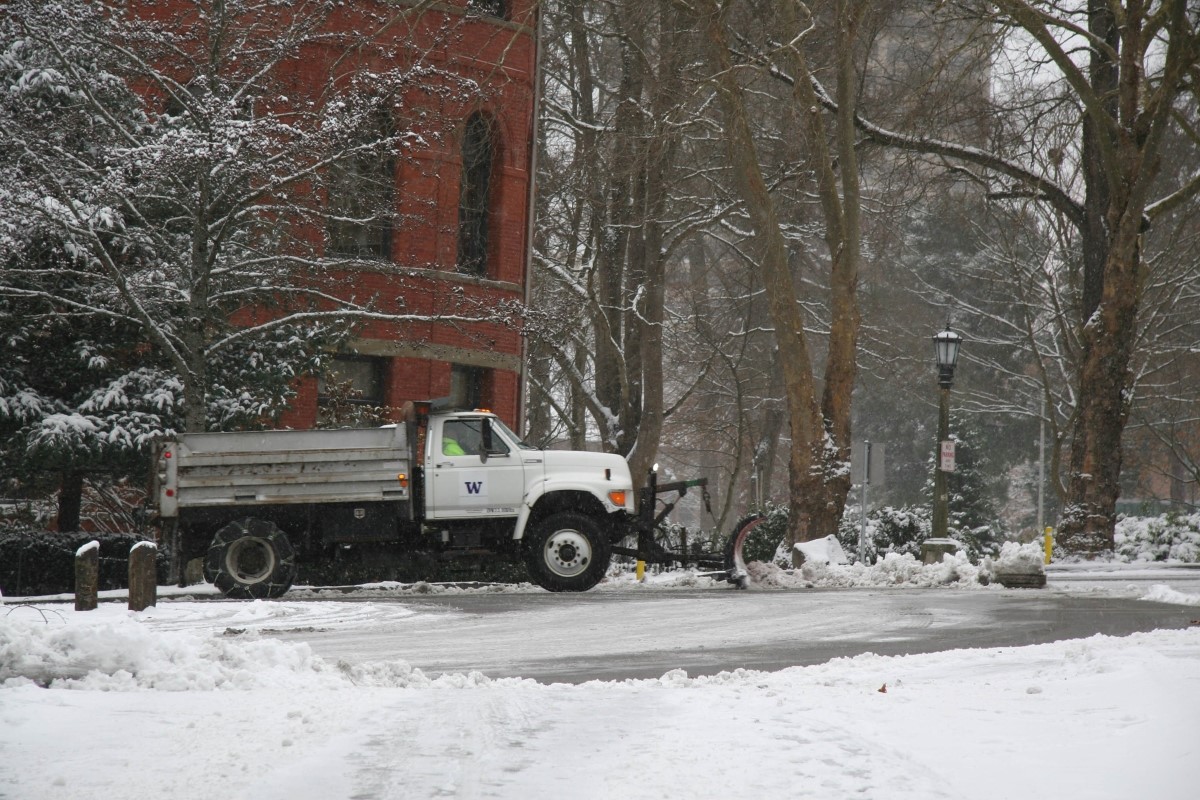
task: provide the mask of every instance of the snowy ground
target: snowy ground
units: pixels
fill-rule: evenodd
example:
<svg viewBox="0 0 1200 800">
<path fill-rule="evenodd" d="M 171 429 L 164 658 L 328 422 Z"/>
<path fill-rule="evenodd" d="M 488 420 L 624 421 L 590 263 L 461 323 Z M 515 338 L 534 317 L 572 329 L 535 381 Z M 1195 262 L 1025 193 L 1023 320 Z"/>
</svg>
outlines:
<svg viewBox="0 0 1200 800">
<path fill-rule="evenodd" d="M 21 800 L 146 797 L 326 800 L 341 798 L 794 798 L 1143 798 L 1192 800 L 1200 782 L 1200 626 L 1116 638 L 1100 637 L 1027 647 L 896 657 L 867 655 L 770 673 L 740 671 L 702 678 L 673 671 L 655 680 L 553 684 L 468 673 L 429 678 L 400 659 L 346 663 L 320 658 L 306 643 L 277 639 L 276 630 L 332 625 L 327 607 L 336 607 L 337 624 L 366 637 L 384 622 L 436 623 L 421 606 L 400 602 L 315 604 L 290 597 L 276 603 L 216 604 L 166 597 L 157 608 L 133 615 L 116 602 L 79 614 L 68 605 L 0 606 L 0 799 Z M 1064 580 L 1086 592 L 1114 591 L 1189 606 L 1200 602 L 1187 584 Z M 668 574 L 641 588 L 622 578 L 606 584 L 602 591 L 651 591 L 696 586 L 704 580 Z M 927 589 L 930 574 L 916 569 L 900 583 L 932 597 L 957 588 Z M 403 596 L 437 589 L 384 587 L 362 590 Z M 625 635 L 627 620 L 615 618 L 597 637 Z"/>
</svg>

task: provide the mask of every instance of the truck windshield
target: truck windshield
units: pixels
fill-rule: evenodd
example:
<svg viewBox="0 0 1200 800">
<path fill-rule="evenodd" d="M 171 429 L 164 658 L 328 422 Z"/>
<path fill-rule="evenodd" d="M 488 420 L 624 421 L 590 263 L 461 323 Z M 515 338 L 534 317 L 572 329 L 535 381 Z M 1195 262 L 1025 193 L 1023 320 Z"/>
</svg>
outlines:
<svg viewBox="0 0 1200 800">
<path fill-rule="evenodd" d="M 497 428 L 502 431 L 503 435 L 516 444 L 521 450 L 535 450 L 539 449 L 525 442 L 502 422 L 497 418 L 493 418 L 492 423 L 493 427 Z"/>
</svg>

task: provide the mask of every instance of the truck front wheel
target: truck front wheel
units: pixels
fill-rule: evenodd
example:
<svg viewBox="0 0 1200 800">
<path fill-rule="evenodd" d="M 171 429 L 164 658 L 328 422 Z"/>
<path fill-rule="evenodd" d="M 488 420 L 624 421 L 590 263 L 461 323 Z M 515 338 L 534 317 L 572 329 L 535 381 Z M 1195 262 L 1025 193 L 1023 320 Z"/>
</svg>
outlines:
<svg viewBox="0 0 1200 800">
<path fill-rule="evenodd" d="M 261 599 L 279 597 L 289 589 L 296 576 L 295 552 L 285 533 L 271 521 L 254 518 L 245 518 L 227 524 L 217 532 L 208 550 L 205 562 L 205 577 L 228 597 L 243 599 Z"/>
<path fill-rule="evenodd" d="M 600 525 L 590 517 L 574 512 L 563 512 L 554 514 L 535 524 L 525 537 L 525 560 L 532 581 L 550 591 L 585 591 L 596 585 L 605 576 L 611 557 L 610 543 Z"/>
</svg>

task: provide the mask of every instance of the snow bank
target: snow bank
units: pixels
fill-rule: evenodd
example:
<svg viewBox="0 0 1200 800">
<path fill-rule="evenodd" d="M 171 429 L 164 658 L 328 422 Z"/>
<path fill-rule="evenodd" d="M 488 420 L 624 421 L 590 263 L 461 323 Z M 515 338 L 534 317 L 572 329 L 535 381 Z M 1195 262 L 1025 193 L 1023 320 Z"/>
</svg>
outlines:
<svg viewBox="0 0 1200 800">
<path fill-rule="evenodd" d="M 849 560 L 843 548 L 835 536 L 831 534 L 823 538 L 806 542 L 799 542 L 794 545 L 795 549 L 803 555 L 805 564 L 817 562 L 827 564 L 847 564 Z M 775 561 L 780 562 L 778 556 Z"/>
<path fill-rule="evenodd" d="M 370 582 L 346 587 L 324 587 L 294 586 L 289 593 L 290 597 L 302 596 L 326 599 L 353 599 L 365 597 L 401 597 L 405 596 L 513 593 L 539 593 L 545 590 L 529 582 L 512 584 L 494 583 L 436 583 L 421 581 L 413 583 L 403 583 L 395 581 Z"/>
<path fill-rule="evenodd" d="M 373 687 L 458 686 L 490 682 L 478 672 L 431 679 L 402 661 L 373 662 L 360 665 L 333 664 L 313 654 L 308 645 L 263 638 L 256 632 L 230 628 L 219 634 L 149 629 L 131 617 L 91 624 L 77 620 L 69 625 L 60 614 L 52 613 L 40 618 L 26 614 L 0 619 L 0 687 L 32 683 L 53 688 L 117 691 L 148 690 L 183 691 Z"/>
<path fill-rule="evenodd" d="M 1044 572 L 1044 550 L 1042 545 L 1035 542 L 1024 544 L 1016 542 L 1005 542 L 998 557 L 994 559 L 988 558 L 984 560 L 984 570 L 992 574 L 1004 574 L 1027 575 Z"/>
<path fill-rule="evenodd" d="M 1191 606 L 1200 606 L 1200 595 L 1189 594 L 1175 590 L 1164 584 L 1156 584 L 1149 589 L 1140 599 L 1148 601 Z"/>
<path fill-rule="evenodd" d="M 748 565 L 752 587 L 773 588 L 845 588 L 906 586 L 923 588 L 945 586 L 967 588 L 981 587 L 978 582 L 979 568 L 971 564 L 965 553 L 946 554 L 940 563 L 925 565 L 909 554 L 888 553 L 874 565 L 854 564 L 829 564 L 817 561 L 808 561 L 798 570 L 785 570 L 774 564 L 755 562 Z"/>
<path fill-rule="evenodd" d="M 1010 648 L 967 650 L 903 657 L 864 655 L 770 673 L 739 670 L 695 678 L 677 669 L 656 679 L 545 685 L 527 681 L 486 681 L 469 675 L 431 684 L 397 681 L 400 689 L 354 688 L 296 659 L 292 687 L 307 683 L 309 691 L 185 692 L 46 691 L 24 684 L 0 688 L 0 749 L 11 757 L 4 763 L 4 790 L 25 800 L 104 800 L 115 796 L 207 799 L 217 786 L 221 796 L 275 800 L 358 797 L 392 800 L 417 797 L 576 798 L 722 797 L 730 793 L 759 798 L 861 797 L 915 800 L 943 797 L 1001 800 L 1016 797 L 1190 800 L 1196 791 L 1195 722 L 1200 706 L 1195 664 L 1200 656 L 1200 630 L 1192 629 Z M 654 769 L 628 769 L 630 753 L 639 753 Z M 284 675 L 277 662 L 261 668 L 275 679 Z M 56 681 L 54 687 L 81 689 L 87 686 Z M 178 668 L 199 667 L 184 656 Z"/>
</svg>

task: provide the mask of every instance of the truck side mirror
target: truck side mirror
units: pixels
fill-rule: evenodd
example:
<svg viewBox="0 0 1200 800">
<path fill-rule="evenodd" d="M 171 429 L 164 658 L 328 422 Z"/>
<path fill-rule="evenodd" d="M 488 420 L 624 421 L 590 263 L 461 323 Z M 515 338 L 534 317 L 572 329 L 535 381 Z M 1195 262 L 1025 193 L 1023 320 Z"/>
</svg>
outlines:
<svg viewBox="0 0 1200 800">
<path fill-rule="evenodd" d="M 481 433 L 479 449 L 479 455 L 482 463 L 486 463 L 492 448 L 493 438 L 493 434 L 489 419 L 485 418 L 481 420 Z"/>
</svg>

